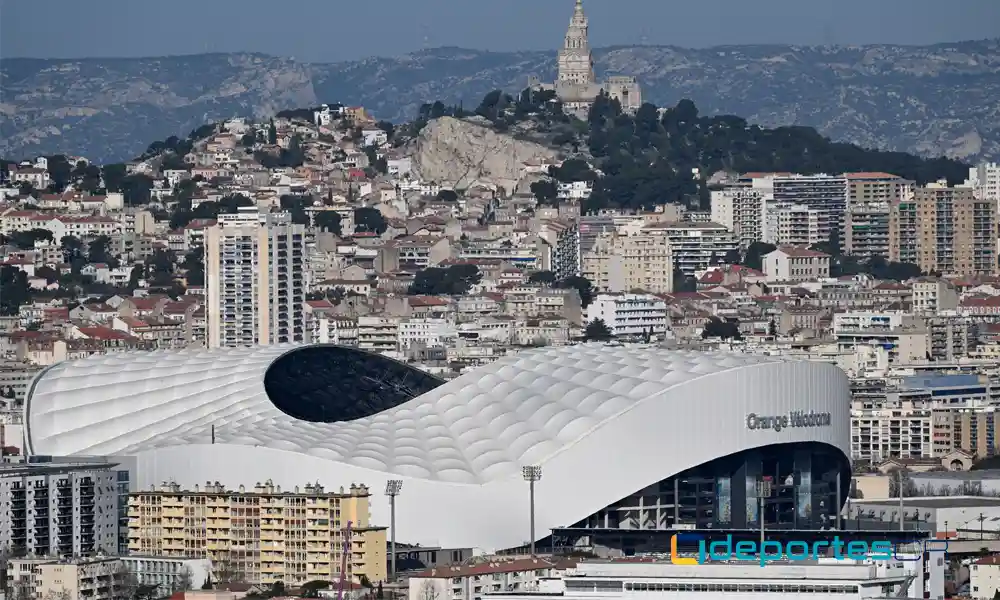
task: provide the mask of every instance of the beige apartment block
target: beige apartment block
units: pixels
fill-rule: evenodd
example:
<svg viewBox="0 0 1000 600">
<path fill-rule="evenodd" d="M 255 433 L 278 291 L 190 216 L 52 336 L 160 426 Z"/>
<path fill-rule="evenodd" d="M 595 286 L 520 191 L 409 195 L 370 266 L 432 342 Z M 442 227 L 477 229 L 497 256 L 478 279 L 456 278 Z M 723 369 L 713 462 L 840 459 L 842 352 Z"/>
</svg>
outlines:
<svg viewBox="0 0 1000 600">
<path fill-rule="evenodd" d="M 584 252 L 581 259 L 583 276 L 590 280 L 597 291 L 617 293 L 639 290 L 652 293 L 669 293 L 673 291 L 673 253 L 669 238 L 661 232 L 643 230 L 635 235 L 623 235 L 613 231 L 605 232 L 599 235 L 590 249 Z"/>
<path fill-rule="evenodd" d="M 130 578 L 124 564 L 120 559 L 111 557 L 97 557 L 60 560 L 56 558 L 33 558 L 11 559 L 7 565 L 7 584 L 12 599 L 69 600 L 115 600 L 129 596 Z"/>
<path fill-rule="evenodd" d="M 859 256 L 874 256 L 887 257 L 889 253 L 889 223 L 890 207 L 912 193 L 913 182 L 892 174 L 875 172 L 846 173 L 847 185 L 847 208 L 842 242 L 844 254 Z"/>
<path fill-rule="evenodd" d="M 373 583 L 385 580 L 387 575 L 386 550 L 386 528 L 370 524 L 370 491 L 363 485 L 351 485 L 349 491 L 328 492 L 319 483 L 284 490 L 268 481 L 251 489 L 230 490 L 216 483 L 208 483 L 204 488 L 182 489 L 178 484 L 167 484 L 157 489 L 132 493 L 129 499 L 129 552 L 155 556 L 181 556 L 211 559 L 214 581 L 269 585 L 281 581 L 287 586 L 297 586 L 313 580 L 333 581 L 340 577 L 345 541 L 350 541 L 346 572 L 350 580 L 359 581 L 364 578 Z M 345 540 L 348 523 L 351 531 L 349 540 Z"/>
<path fill-rule="evenodd" d="M 890 209 L 889 260 L 917 264 L 924 272 L 963 276 L 990 275 L 997 273 L 997 200 L 976 198 L 972 187 L 950 187 L 943 181 L 914 189 L 912 197 L 903 198 L 893 203 Z"/>
</svg>

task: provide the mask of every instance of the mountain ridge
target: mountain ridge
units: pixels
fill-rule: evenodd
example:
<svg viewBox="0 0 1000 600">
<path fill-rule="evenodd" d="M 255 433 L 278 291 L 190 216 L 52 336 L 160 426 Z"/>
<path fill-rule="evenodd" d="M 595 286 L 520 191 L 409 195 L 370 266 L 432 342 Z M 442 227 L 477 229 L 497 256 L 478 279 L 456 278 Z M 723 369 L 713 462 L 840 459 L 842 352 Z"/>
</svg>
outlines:
<svg viewBox="0 0 1000 600">
<path fill-rule="evenodd" d="M 120 161 L 140 154 L 148 140 L 184 134 L 207 121 L 237 116 L 265 117 L 280 110 L 333 102 L 364 105 L 378 117 L 396 121 L 412 118 L 422 103 L 435 100 L 474 107 L 490 89 L 521 90 L 532 75 L 548 81 L 555 77 L 555 50 L 500 52 L 448 46 L 421 50 L 397 57 L 376 57 L 329 63 L 300 61 L 261 53 L 206 53 L 162 57 L 63 59 L 7 58 L 0 60 L 0 156 L 14 158 L 57 153 L 83 155 L 99 162 Z M 944 155 L 965 160 L 1000 158 L 1000 106 L 990 98 L 1000 97 L 1000 38 L 919 46 L 878 45 L 858 46 L 731 45 L 700 49 L 652 45 L 594 48 L 598 72 L 636 75 L 643 86 L 644 100 L 663 106 L 688 98 L 709 114 L 735 114 L 763 126 L 810 125 L 832 139 L 874 148 L 905 151 L 924 156 Z"/>
</svg>

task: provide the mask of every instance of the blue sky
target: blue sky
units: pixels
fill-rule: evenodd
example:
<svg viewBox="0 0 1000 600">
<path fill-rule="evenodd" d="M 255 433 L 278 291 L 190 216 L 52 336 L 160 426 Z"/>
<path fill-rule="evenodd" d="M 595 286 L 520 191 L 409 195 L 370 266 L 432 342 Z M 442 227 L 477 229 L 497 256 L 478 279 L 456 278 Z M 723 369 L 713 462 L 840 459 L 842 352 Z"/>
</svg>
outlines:
<svg viewBox="0 0 1000 600">
<path fill-rule="evenodd" d="M 350 60 L 372 55 L 396 55 L 426 47 L 457 46 L 494 50 L 551 49 L 558 45 L 572 10 L 572 0 L 364 0 L 356 3 L 343 0 L 92 0 L 0 0 L 0 57 L 23 56 L 46 57 L 141 56 L 196 53 L 211 51 L 257 51 L 309 61 Z M 594 46 L 642 43 L 698 47 L 746 43 L 839 44 L 895 43 L 916 44 L 1000 37 L 1000 0 L 585 0 Z"/>
</svg>

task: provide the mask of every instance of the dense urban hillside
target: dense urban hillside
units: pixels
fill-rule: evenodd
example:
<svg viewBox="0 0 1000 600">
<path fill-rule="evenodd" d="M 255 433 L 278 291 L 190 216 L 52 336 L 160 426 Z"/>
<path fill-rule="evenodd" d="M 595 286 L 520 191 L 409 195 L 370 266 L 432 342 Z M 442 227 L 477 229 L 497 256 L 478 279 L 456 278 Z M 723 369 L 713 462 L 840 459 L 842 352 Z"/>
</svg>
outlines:
<svg viewBox="0 0 1000 600">
<path fill-rule="evenodd" d="M 141 153 L 148 140 L 184 134 L 205 122 L 238 115 L 262 117 L 284 109 L 337 101 L 367 106 L 380 118 L 397 121 L 413 118 L 421 104 L 435 99 L 473 107 L 485 93 L 497 88 L 517 92 L 533 74 L 545 80 L 554 78 L 555 52 L 489 52 L 442 47 L 400 57 L 325 64 L 305 64 L 282 58 L 250 53 L 210 54 L 158 58 L 62 60 L 10 59 L 0 60 L 0 154 L 20 157 L 38 154 L 86 155 L 99 162 L 122 161 Z M 688 97 L 706 114 L 738 114 L 762 126 L 810 125 L 834 140 L 928 156 L 946 155 L 970 160 L 1000 156 L 1000 47 L 996 39 L 922 47 L 880 46 L 850 47 L 734 46 L 701 49 L 665 47 L 620 47 L 594 50 L 598 72 L 638 75 L 646 101 L 670 106 Z"/>
</svg>

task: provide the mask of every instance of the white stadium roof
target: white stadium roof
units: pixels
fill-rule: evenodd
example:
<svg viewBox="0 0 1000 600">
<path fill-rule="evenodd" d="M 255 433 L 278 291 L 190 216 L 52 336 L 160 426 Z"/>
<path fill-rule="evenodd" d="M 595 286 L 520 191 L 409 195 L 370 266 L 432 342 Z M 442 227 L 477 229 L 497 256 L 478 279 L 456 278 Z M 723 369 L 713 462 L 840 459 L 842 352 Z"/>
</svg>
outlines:
<svg viewBox="0 0 1000 600">
<path fill-rule="evenodd" d="M 373 521 L 387 523 L 381 489 L 387 479 L 403 479 L 398 540 L 505 548 L 524 543 L 527 505 L 521 466 L 542 465 L 538 505 L 540 536 L 550 527 L 567 526 L 645 486 L 690 467 L 749 447 L 784 442 L 820 440 L 849 453 L 847 378 L 836 366 L 745 354 L 692 352 L 592 344 L 525 351 L 444 382 L 383 357 L 341 347 L 284 345 L 236 349 L 114 354 L 53 365 L 36 378 L 28 393 L 25 418 L 29 451 L 35 454 L 138 456 L 138 480 L 144 486 L 170 479 L 187 486 L 215 479 L 232 487 L 268 480 L 288 487 L 316 480 L 330 488 L 355 482 L 373 487 Z M 744 425 L 747 413 L 772 414 L 803 409 L 834 413 L 832 428 L 749 432 Z M 268 368 L 303 351 L 337 358 L 314 374 L 300 369 L 276 384 L 264 382 Z M 271 400 L 288 392 L 288 402 L 353 404 L 328 407 L 322 423 L 296 419 Z M 358 362 L 340 377 L 346 386 L 325 397 L 296 391 L 311 381 L 320 388 L 345 368 L 344 357 Z"/>
</svg>

